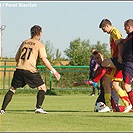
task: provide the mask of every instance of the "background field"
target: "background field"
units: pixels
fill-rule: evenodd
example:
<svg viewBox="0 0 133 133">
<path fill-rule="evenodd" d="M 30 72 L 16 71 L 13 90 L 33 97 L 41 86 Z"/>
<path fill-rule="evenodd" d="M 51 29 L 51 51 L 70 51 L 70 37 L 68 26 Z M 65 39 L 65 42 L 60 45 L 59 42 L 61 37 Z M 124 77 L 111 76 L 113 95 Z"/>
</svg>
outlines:
<svg viewBox="0 0 133 133">
<path fill-rule="evenodd" d="M 43 105 L 44 109 L 50 113 L 46 114 L 35 114 L 34 111 L 36 100 L 36 93 L 22 94 L 16 93 L 13 98 L 10 104 L 8 105 L 6 113 L 2 115 L 0 115 L 0 130 L 1 132 L 5 132 L 9 131 L 11 132 L 15 131 L 16 132 L 27 131 L 27 132 L 31 131 L 32 132 L 36 131 L 41 132 L 51 131 L 57 132 L 74 131 L 81 132 L 79 131 L 88 132 L 92 131 L 103 132 L 115 132 L 120 131 L 124 132 L 128 131 L 132 132 L 133 130 L 133 113 L 121 113 L 117 112 L 103 113 L 93 112 L 94 108 L 94 103 L 97 97 L 98 96 L 91 97 L 90 94 L 73 94 L 67 95 L 69 94 L 55 95 L 46 95 L 45 101 Z M 0 99 L 0 105 L 4 96 L 2 92 Z"/>
</svg>

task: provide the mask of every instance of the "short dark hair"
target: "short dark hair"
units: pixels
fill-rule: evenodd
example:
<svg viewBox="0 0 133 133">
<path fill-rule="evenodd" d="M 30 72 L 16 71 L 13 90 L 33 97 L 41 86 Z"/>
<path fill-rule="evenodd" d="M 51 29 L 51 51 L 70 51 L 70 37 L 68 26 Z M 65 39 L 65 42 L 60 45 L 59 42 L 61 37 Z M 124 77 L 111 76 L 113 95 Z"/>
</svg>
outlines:
<svg viewBox="0 0 133 133">
<path fill-rule="evenodd" d="M 37 35 L 40 35 L 40 32 L 42 32 L 42 28 L 38 25 L 35 25 L 30 29 L 31 37 L 32 38 Z"/>
<path fill-rule="evenodd" d="M 107 19 L 103 19 L 100 24 L 99 27 L 100 28 L 101 28 L 107 25 L 108 23 L 108 25 L 112 25 L 111 21 Z"/>
<path fill-rule="evenodd" d="M 96 54 L 104 55 L 99 51 L 95 51 L 94 50 L 93 55 L 98 55 Z"/>
<path fill-rule="evenodd" d="M 98 54 L 99 52 L 98 51 L 94 51 L 93 54 L 94 55 Z"/>
<path fill-rule="evenodd" d="M 133 19 L 129 19 L 125 21 L 124 24 L 125 25 L 129 25 L 133 27 Z"/>
</svg>

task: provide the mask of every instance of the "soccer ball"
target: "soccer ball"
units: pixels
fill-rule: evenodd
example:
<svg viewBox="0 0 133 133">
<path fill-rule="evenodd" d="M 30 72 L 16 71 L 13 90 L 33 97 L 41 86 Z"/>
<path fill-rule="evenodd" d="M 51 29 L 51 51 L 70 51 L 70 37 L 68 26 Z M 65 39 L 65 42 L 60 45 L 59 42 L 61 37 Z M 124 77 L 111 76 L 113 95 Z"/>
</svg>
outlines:
<svg viewBox="0 0 133 133">
<path fill-rule="evenodd" d="M 95 106 L 94 112 L 98 112 L 106 107 L 106 105 L 102 102 L 98 102 Z"/>
</svg>

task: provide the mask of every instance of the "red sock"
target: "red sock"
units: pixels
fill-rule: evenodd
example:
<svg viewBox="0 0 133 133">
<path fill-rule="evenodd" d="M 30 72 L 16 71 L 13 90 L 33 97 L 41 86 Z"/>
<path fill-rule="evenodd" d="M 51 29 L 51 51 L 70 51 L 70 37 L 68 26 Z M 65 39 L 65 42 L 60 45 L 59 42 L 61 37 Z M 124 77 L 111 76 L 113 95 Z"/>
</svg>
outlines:
<svg viewBox="0 0 133 133">
<path fill-rule="evenodd" d="M 131 92 L 127 92 L 129 99 L 133 107 L 133 90 L 129 91 Z"/>
<path fill-rule="evenodd" d="M 120 112 L 118 105 L 118 104 L 115 103 L 112 97 L 111 98 L 111 105 L 114 112 Z"/>
</svg>

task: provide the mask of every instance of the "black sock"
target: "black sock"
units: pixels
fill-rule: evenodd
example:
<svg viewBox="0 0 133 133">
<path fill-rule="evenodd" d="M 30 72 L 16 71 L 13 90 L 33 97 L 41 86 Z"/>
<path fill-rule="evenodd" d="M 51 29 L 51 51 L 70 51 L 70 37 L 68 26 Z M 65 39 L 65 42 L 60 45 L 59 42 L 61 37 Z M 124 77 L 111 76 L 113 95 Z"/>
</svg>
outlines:
<svg viewBox="0 0 133 133">
<path fill-rule="evenodd" d="M 92 95 L 93 94 L 95 94 L 95 88 L 93 87 Z"/>
<path fill-rule="evenodd" d="M 3 101 L 2 108 L 0 109 L 5 110 L 6 106 L 8 105 L 11 100 L 14 93 L 13 92 L 9 90 L 6 94 Z"/>
<path fill-rule="evenodd" d="M 37 95 L 37 99 L 36 108 L 41 108 L 43 102 L 45 97 L 45 93 L 44 90 L 39 90 Z"/>
</svg>

